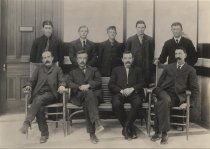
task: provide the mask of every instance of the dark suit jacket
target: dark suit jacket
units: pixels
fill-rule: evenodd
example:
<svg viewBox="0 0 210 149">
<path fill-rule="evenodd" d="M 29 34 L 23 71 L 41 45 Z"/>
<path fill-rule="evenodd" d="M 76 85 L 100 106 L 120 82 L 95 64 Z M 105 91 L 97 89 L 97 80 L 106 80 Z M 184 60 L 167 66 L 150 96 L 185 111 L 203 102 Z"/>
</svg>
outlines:
<svg viewBox="0 0 210 149">
<path fill-rule="evenodd" d="M 167 59 L 168 56 L 168 64 L 176 62 L 175 55 L 175 49 L 180 46 L 185 48 L 187 53 L 187 57 L 185 61 L 190 65 L 192 66 L 196 63 L 198 58 L 197 55 L 195 48 L 191 40 L 188 39 L 184 37 L 181 37 L 181 39 L 178 45 L 177 43 L 176 43 L 174 39 L 175 38 L 170 39 L 165 42 L 161 53 L 159 58 L 160 62 L 161 63 L 165 63 Z"/>
<path fill-rule="evenodd" d="M 88 58 L 87 65 L 96 67 L 97 65 L 97 48 L 96 44 L 89 40 L 86 41 L 86 46 L 85 50 L 86 50 L 88 54 Z M 76 39 L 78 40 L 73 41 L 70 43 L 69 56 L 72 63 L 75 68 L 78 66 L 76 59 L 76 55 L 77 51 L 84 50 L 82 46 L 82 44 L 80 40 L 81 39 Z"/>
<path fill-rule="evenodd" d="M 44 35 L 42 35 L 42 36 L 34 40 L 33 43 L 30 53 L 30 62 L 37 63 L 42 63 L 42 54 L 45 50 L 47 43 L 47 37 Z M 58 61 L 60 66 L 62 66 L 64 58 L 64 54 L 63 43 L 60 39 L 57 39 L 53 34 L 49 39 L 49 51 L 51 51 L 53 56 L 54 56 L 54 62 L 56 62 Z"/>
<path fill-rule="evenodd" d="M 133 65 L 140 67 L 145 73 L 145 83 L 148 84 L 152 82 L 151 78 L 153 70 L 152 67 L 153 67 L 154 51 L 154 43 L 152 37 L 149 36 L 145 34 L 143 37 L 143 39 L 142 44 L 141 44 L 137 35 L 137 34 L 133 36 L 129 37 L 126 43 L 126 50 L 131 50 L 134 55 L 134 60 Z"/>
<path fill-rule="evenodd" d="M 56 64 L 53 64 L 51 68 L 49 69 L 50 70 L 46 69 L 45 65 L 41 65 L 40 67 L 37 67 L 32 76 L 28 85 L 32 87 L 32 99 L 38 94 L 40 90 L 43 86 L 45 83 L 45 81 L 47 81 L 51 90 L 52 94 L 57 98 L 58 98 L 58 93 L 57 91 L 59 86 L 65 86 L 66 84 L 64 80 L 62 70 L 61 71 L 60 67 L 56 66 Z"/>
<path fill-rule="evenodd" d="M 110 90 L 113 94 L 119 94 L 121 90 L 127 88 L 132 87 L 136 90 L 134 92 L 138 93 L 142 93 L 142 92 L 144 85 L 144 78 L 142 74 L 142 70 L 140 68 L 132 66 L 129 71 L 128 78 L 128 85 L 127 83 L 127 79 L 126 70 L 124 66 L 120 66 L 113 69 L 112 73 L 108 86 Z"/>
<path fill-rule="evenodd" d="M 123 64 L 121 59 L 122 55 L 124 49 L 123 44 L 116 41 L 115 41 L 112 46 L 109 40 L 108 40 L 99 44 L 98 53 L 98 67 L 100 71 L 102 76 L 106 77 L 110 77 L 111 75 L 112 69 L 117 66 L 121 66 Z"/>
<path fill-rule="evenodd" d="M 197 77 L 195 69 L 186 63 L 184 65 L 181 69 L 182 70 L 177 70 L 177 65 L 176 63 L 172 63 L 172 64 L 167 65 L 160 77 L 158 82 L 157 89 L 157 93 L 158 93 L 163 90 L 166 90 L 171 87 L 175 87 L 175 92 L 179 98 L 181 103 L 185 101 L 186 97 L 185 91 L 188 90 L 189 90 L 192 92 L 191 97 L 192 100 L 194 100 L 198 99 L 199 91 Z"/>
<path fill-rule="evenodd" d="M 89 84 L 90 86 L 90 90 L 94 91 L 95 95 L 99 98 L 99 102 L 102 102 L 101 93 L 101 76 L 99 72 L 96 67 L 87 66 L 85 75 L 83 72 L 80 68 L 77 68 L 71 71 L 69 75 L 68 82 L 68 86 L 72 89 L 71 98 L 71 102 L 74 104 L 79 106 L 82 105 L 82 101 L 83 95 L 82 91 L 79 90 L 79 86 L 86 84 Z"/>
</svg>

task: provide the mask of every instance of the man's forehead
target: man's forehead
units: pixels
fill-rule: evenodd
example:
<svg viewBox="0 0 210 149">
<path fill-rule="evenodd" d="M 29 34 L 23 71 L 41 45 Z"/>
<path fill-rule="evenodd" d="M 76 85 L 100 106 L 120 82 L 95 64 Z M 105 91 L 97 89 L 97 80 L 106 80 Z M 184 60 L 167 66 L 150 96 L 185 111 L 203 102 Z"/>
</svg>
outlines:
<svg viewBox="0 0 210 149">
<path fill-rule="evenodd" d="M 83 54 L 78 54 L 77 57 L 87 57 L 87 54 L 85 53 L 81 53 Z"/>
<path fill-rule="evenodd" d="M 42 55 L 42 57 L 51 56 L 51 53 L 49 52 L 44 52 Z"/>
</svg>

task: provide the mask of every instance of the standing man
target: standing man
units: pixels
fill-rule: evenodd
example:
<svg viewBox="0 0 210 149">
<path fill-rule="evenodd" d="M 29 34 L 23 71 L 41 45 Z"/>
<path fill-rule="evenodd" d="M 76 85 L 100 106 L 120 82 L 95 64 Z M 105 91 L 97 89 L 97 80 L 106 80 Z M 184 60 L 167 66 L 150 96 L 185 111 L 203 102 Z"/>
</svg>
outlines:
<svg viewBox="0 0 210 149">
<path fill-rule="evenodd" d="M 84 25 L 79 27 L 78 31 L 80 38 L 76 40 L 71 42 L 70 45 L 69 56 L 73 66 L 75 69 L 78 65 L 77 62 L 76 53 L 79 51 L 83 50 L 87 52 L 88 56 L 87 65 L 95 67 L 97 66 L 97 57 L 96 44 L 91 41 L 87 39 L 87 34 L 88 36 L 89 31 L 87 26 Z"/>
<path fill-rule="evenodd" d="M 155 128 L 155 133 L 150 140 L 155 141 L 159 139 L 160 139 L 160 134 L 162 134 L 161 144 L 167 144 L 168 139 L 167 134 L 169 130 L 170 126 L 169 113 L 170 107 L 179 106 L 183 108 L 186 108 L 186 96 L 185 92 L 188 88 L 191 92 L 191 100 L 194 101 L 198 99 L 199 91 L 198 87 L 198 83 L 195 69 L 191 66 L 186 63 L 185 59 L 187 56 L 186 50 L 182 47 L 180 47 L 175 50 L 175 57 L 177 61 L 177 62 L 169 64 L 163 71 L 162 75 L 161 75 L 157 85 L 156 91 L 157 99 L 158 99 L 155 105 L 155 125 L 154 130 Z"/>
<path fill-rule="evenodd" d="M 110 77 L 111 75 L 112 69 L 116 67 L 116 66 L 120 66 L 122 65 L 121 56 L 122 58 L 123 48 L 123 44 L 116 41 L 115 38 L 117 34 L 116 27 L 114 26 L 110 26 L 107 28 L 108 40 L 104 41 L 105 42 L 100 43 L 98 51 L 98 66 L 101 73 L 102 77 Z"/>
<path fill-rule="evenodd" d="M 90 135 L 90 139 L 92 143 L 96 144 L 99 140 L 96 136 L 95 133 L 97 133 L 103 130 L 104 128 L 101 124 L 99 116 L 98 107 L 101 101 L 101 77 L 99 72 L 96 67 L 92 67 L 87 65 L 88 55 L 86 51 L 82 50 L 83 51 L 78 51 L 76 55 L 77 61 L 79 67 L 71 71 L 69 77 L 69 81 L 68 83 L 70 88 L 72 88 L 71 102 L 76 105 L 79 106 L 83 106 L 83 107 L 85 114 L 87 131 Z"/>
<path fill-rule="evenodd" d="M 152 37 L 149 36 L 144 33 L 146 28 L 146 25 L 144 21 L 142 20 L 140 20 L 136 22 L 136 27 L 137 33 L 129 38 L 128 39 L 126 43 L 126 50 L 128 50 L 132 52 L 134 56 L 134 65 L 135 65 L 141 68 L 145 75 L 145 85 L 148 86 L 153 81 L 151 80 L 153 73 L 153 68 L 154 50 L 154 43 Z"/>
<path fill-rule="evenodd" d="M 53 35 L 53 25 L 51 21 L 47 20 L 45 20 L 42 24 L 43 35 L 40 37 L 34 40 L 33 43 L 30 53 L 30 78 L 37 66 L 42 65 L 42 53 L 45 51 L 50 51 L 52 54 L 54 58 L 53 62 L 55 62 L 61 66 L 63 65 L 64 54 L 63 53 L 63 45 L 62 41 Z"/>
<path fill-rule="evenodd" d="M 122 133 L 124 136 L 126 140 L 130 140 L 138 137 L 137 136 L 134 126 L 134 123 L 136 119 L 138 111 L 138 109 L 141 105 L 143 97 L 142 93 L 144 85 L 144 80 L 141 69 L 132 65 L 134 59 L 132 53 L 129 51 L 125 51 L 123 54 L 122 60 L 124 64 L 124 66 L 120 66 L 113 69 L 109 84 L 108 86 L 110 90 L 113 94 L 112 103 L 112 107 L 113 111 L 119 120 L 123 128 Z M 127 117 L 124 108 L 124 103 L 130 103 L 131 105 L 131 109 Z"/>
<path fill-rule="evenodd" d="M 32 91 L 31 97 L 32 101 L 31 106 L 28 111 L 26 118 L 20 130 L 23 134 L 27 133 L 28 129 L 30 126 L 35 117 L 36 117 L 39 128 L 41 132 L 40 144 L 41 143 L 45 143 L 47 140 L 49 136 L 48 126 L 47 126 L 44 109 L 43 106 L 50 104 L 54 102 L 55 102 L 58 97 L 58 93 L 63 93 L 65 90 L 65 83 L 63 77 L 62 71 L 61 70 L 57 65 L 53 63 L 53 57 L 51 52 L 49 51 L 44 51 L 42 54 L 42 62 L 43 64 L 39 67 L 36 68 L 30 80 L 29 85 L 25 87 L 26 90 L 31 91 Z"/>
<path fill-rule="evenodd" d="M 176 62 L 175 55 L 175 50 L 180 46 L 185 48 L 187 53 L 187 56 L 185 61 L 190 65 L 192 66 L 196 63 L 198 58 L 197 55 L 195 48 L 191 40 L 186 38 L 182 36 L 182 30 L 183 32 L 182 24 L 178 22 L 174 22 L 171 26 L 171 30 L 173 34 L 173 38 L 166 41 L 163 46 L 162 51 L 159 57 L 159 62 L 161 63 L 165 63 L 168 57 L 168 64 Z"/>
</svg>

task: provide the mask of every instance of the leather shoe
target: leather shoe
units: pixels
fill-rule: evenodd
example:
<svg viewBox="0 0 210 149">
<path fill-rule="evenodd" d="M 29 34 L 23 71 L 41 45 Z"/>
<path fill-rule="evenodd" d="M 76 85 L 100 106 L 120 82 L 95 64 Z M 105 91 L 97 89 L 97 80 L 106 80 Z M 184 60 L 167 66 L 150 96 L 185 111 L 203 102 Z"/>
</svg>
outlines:
<svg viewBox="0 0 210 149">
<path fill-rule="evenodd" d="M 136 139 L 138 137 L 137 134 L 137 133 L 134 126 L 132 126 L 130 130 L 131 131 L 131 135 L 132 139 Z"/>
<path fill-rule="evenodd" d="M 25 121 L 20 129 L 20 132 L 24 134 L 26 134 L 28 131 L 29 126 L 30 128 L 30 123 L 26 121 Z"/>
<path fill-rule="evenodd" d="M 123 128 L 124 130 L 124 136 L 125 140 L 129 140 L 128 141 L 132 140 L 131 135 L 129 132 L 128 127 Z M 123 131 L 122 130 L 122 132 L 123 132 Z"/>
<path fill-rule="evenodd" d="M 167 134 L 162 134 L 162 138 L 160 144 L 168 144 L 168 138 Z"/>
<path fill-rule="evenodd" d="M 96 135 L 91 133 L 90 135 L 90 139 L 91 143 L 96 144 L 100 141 L 99 140 Z"/>
<path fill-rule="evenodd" d="M 50 137 L 47 136 L 41 136 L 40 141 L 40 143 L 46 143 L 48 138 Z"/>
<path fill-rule="evenodd" d="M 151 141 L 155 141 L 154 142 L 161 139 L 159 133 L 155 133 L 151 138 Z"/>
</svg>

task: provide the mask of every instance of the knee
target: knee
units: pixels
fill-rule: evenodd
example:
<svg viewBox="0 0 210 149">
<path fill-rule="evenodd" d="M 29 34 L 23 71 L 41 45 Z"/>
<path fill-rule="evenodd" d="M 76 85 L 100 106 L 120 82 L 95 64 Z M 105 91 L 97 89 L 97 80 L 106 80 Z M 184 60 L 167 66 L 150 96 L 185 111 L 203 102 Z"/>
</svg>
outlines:
<svg viewBox="0 0 210 149">
<path fill-rule="evenodd" d="M 40 97 L 38 95 L 37 97 L 33 99 L 32 104 L 39 105 L 43 104 L 42 103 L 42 101 Z"/>
</svg>

